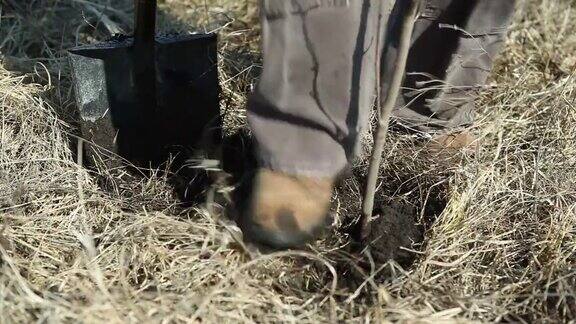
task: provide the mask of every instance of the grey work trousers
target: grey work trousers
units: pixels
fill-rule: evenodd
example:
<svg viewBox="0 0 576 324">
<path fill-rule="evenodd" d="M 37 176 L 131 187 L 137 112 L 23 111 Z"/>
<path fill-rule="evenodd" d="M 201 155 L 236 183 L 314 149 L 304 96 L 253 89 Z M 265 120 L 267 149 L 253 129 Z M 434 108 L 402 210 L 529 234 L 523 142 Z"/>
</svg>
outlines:
<svg viewBox="0 0 576 324">
<path fill-rule="evenodd" d="M 248 103 L 248 119 L 255 138 L 261 166 L 280 172 L 318 177 L 331 177 L 340 173 L 357 154 L 361 135 L 368 125 L 377 90 L 385 97 L 386 83 L 389 79 L 397 50 L 398 18 L 406 3 L 400 0 L 261 0 L 262 41 L 264 62 L 261 78 Z M 493 64 L 494 56 L 499 52 L 514 10 L 515 0 L 427 0 L 423 11 L 416 23 L 403 88 L 393 116 L 395 123 L 414 131 L 429 132 L 445 131 L 472 124 L 475 94 L 484 85 Z M 378 76 L 384 89 L 375 89 Z"/>
</svg>

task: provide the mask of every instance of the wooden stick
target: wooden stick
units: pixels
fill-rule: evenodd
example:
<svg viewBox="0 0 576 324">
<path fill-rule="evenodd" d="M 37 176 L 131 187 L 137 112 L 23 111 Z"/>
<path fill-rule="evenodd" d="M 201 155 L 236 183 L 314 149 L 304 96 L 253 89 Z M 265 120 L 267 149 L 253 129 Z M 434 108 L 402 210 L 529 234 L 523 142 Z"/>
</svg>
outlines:
<svg viewBox="0 0 576 324">
<path fill-rule="evenodd" d="M 377 183 L 384 147 L 388 132 L 389 120 L 401 88 L 404 77 L 414 26 L 419 11 L 421 0 L 401 0 L 408 2 L 400 16 L 400 26 L 398 47 L 398 51 L 394 65 L 392 77 L 388 85 L 387 95 L 383 103 L 380 101 L 380 94 L 382 90 L 379 86 L 377 103 L 379 107 L 379 120 L 377 129 L 374 140 L 374 146 L 370 161 L 367 181 L 362 208 L 361 229 L 360 236 L 362 240 L 366 239 L 369 235 L 371 231 L 371 223 L 374 207 L 374 202 Z M 379 81 L 381 71 L 377 63 L 377 78 Z"/>
</svg>

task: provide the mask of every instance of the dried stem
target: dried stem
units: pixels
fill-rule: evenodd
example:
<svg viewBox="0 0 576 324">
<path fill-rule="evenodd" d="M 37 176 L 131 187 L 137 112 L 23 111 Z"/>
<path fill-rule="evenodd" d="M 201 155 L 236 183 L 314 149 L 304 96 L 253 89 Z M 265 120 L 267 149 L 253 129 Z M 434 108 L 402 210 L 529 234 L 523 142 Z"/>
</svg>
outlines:
<svg viewBox="0 0 576 324">
<path fill-rule="evenodd" d="M 397 54 L 392 77 L 388 85 L 387 94 L 383 103 L 380 97 L 381 92 L 380 81 L 380 59 L 377 59 L 377 63 L 378 97 L 377 101 L 379 110 L 379 121 L 375 138 L 373 152 L 370 161 L 367 181 L 362 209 L 361 230 L 361 239 L 365 239 L 369 234 L 371 230 L 370 225 L 374 207 L 374 201 L 377 181 L 381 163 L 384 146 L 387 136 L 390 117 L 400 91 L 401 86 L 404 76 L 415 21 L 419 10 L 420 5 L 420 0 L 411 0 L 407 4 L 401 16 L 400 31 Z"/>
</svg>

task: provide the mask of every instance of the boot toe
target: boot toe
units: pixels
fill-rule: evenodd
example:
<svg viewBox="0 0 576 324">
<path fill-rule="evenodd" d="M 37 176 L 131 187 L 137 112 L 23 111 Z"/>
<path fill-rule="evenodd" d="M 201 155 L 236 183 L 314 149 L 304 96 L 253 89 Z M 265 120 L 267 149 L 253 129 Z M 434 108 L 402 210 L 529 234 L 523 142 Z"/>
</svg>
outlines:
<svg viewBox="0 0 576 324">
<path fill-rule="evenodd" d="M 301 246 L 317 237 L 326 226 L 328 218 L 330 202 L 333 185 L 333 181 L 329 179 L 316 179 L 287 175 L 267 170 L 260 170 L 256 176 L 251 199 L 249 206 L 242 216 L 240 225 L 247 240 L 256 243 L 279 249 L 293 248 Z"/>
</svg>

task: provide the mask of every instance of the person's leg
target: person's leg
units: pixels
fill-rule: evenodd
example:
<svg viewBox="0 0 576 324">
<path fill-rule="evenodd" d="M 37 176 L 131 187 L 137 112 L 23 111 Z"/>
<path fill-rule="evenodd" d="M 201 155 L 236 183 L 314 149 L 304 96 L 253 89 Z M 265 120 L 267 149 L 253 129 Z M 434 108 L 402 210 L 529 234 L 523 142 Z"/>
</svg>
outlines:
<svg viewBox="0 0 576 324">
<path fill-rule="evenodd" d="M 375 34 L 377 11 L 380 7 L 379 1 L 367 0 L 262 0 L 262 19 L 264 66 L 260 81 L 248 104 L 248 118 L 257 142 L 259 158 L 262 166 L 275 171 L 298 175 L 308 175 L 314 177 L 332 177 L 341 172 L 354 155 L 359 133 L 365 125 L 374 99 L 375 74 L 373 69 L 376 51 Z"/>
<path fill-rule="evenodd" d="M 376 39 L 379 15 L 388 0 L 261 0 L 261 9 L 264 64 L 262 76 L 248 104 L 248 118 L 257 146 L 257 155 L 262 168 L 255 177 L 255 187 L 250 208 L 240 223 L 249 238 L 277 247 L 293 246 L 313 238 L 314 230 L 323 226 L 328 211 L 334 180 L 355 155 L 361 130 L 366 126 L 375 95 L 375 63 L 379 53 Z"/>
<path fill-rule="evenodd" d="M 470 126 L 474 120 L 474 100 L 479 89 L 483 87 L 492 68 L 495 56 L 500 52 L 508 26 L 514 12 L 515 0 L 425 0 L 426 5 L 423 13 L 416 24 L 412 47 L 406 71 L 406 77 L 402 94 L 397 103 L 397 109 L 394 113 L 394 120 L 399 124 L 412 130 L 430 133 L 450 131 L 463 126 Z M 389 67 L 385 62 L 393 57 L 394 49 L 386 48 L 384 54 L 383 68 Z M 384 81 L 389 73 L 384 69 L 383 76 Z"/>
</svg>

